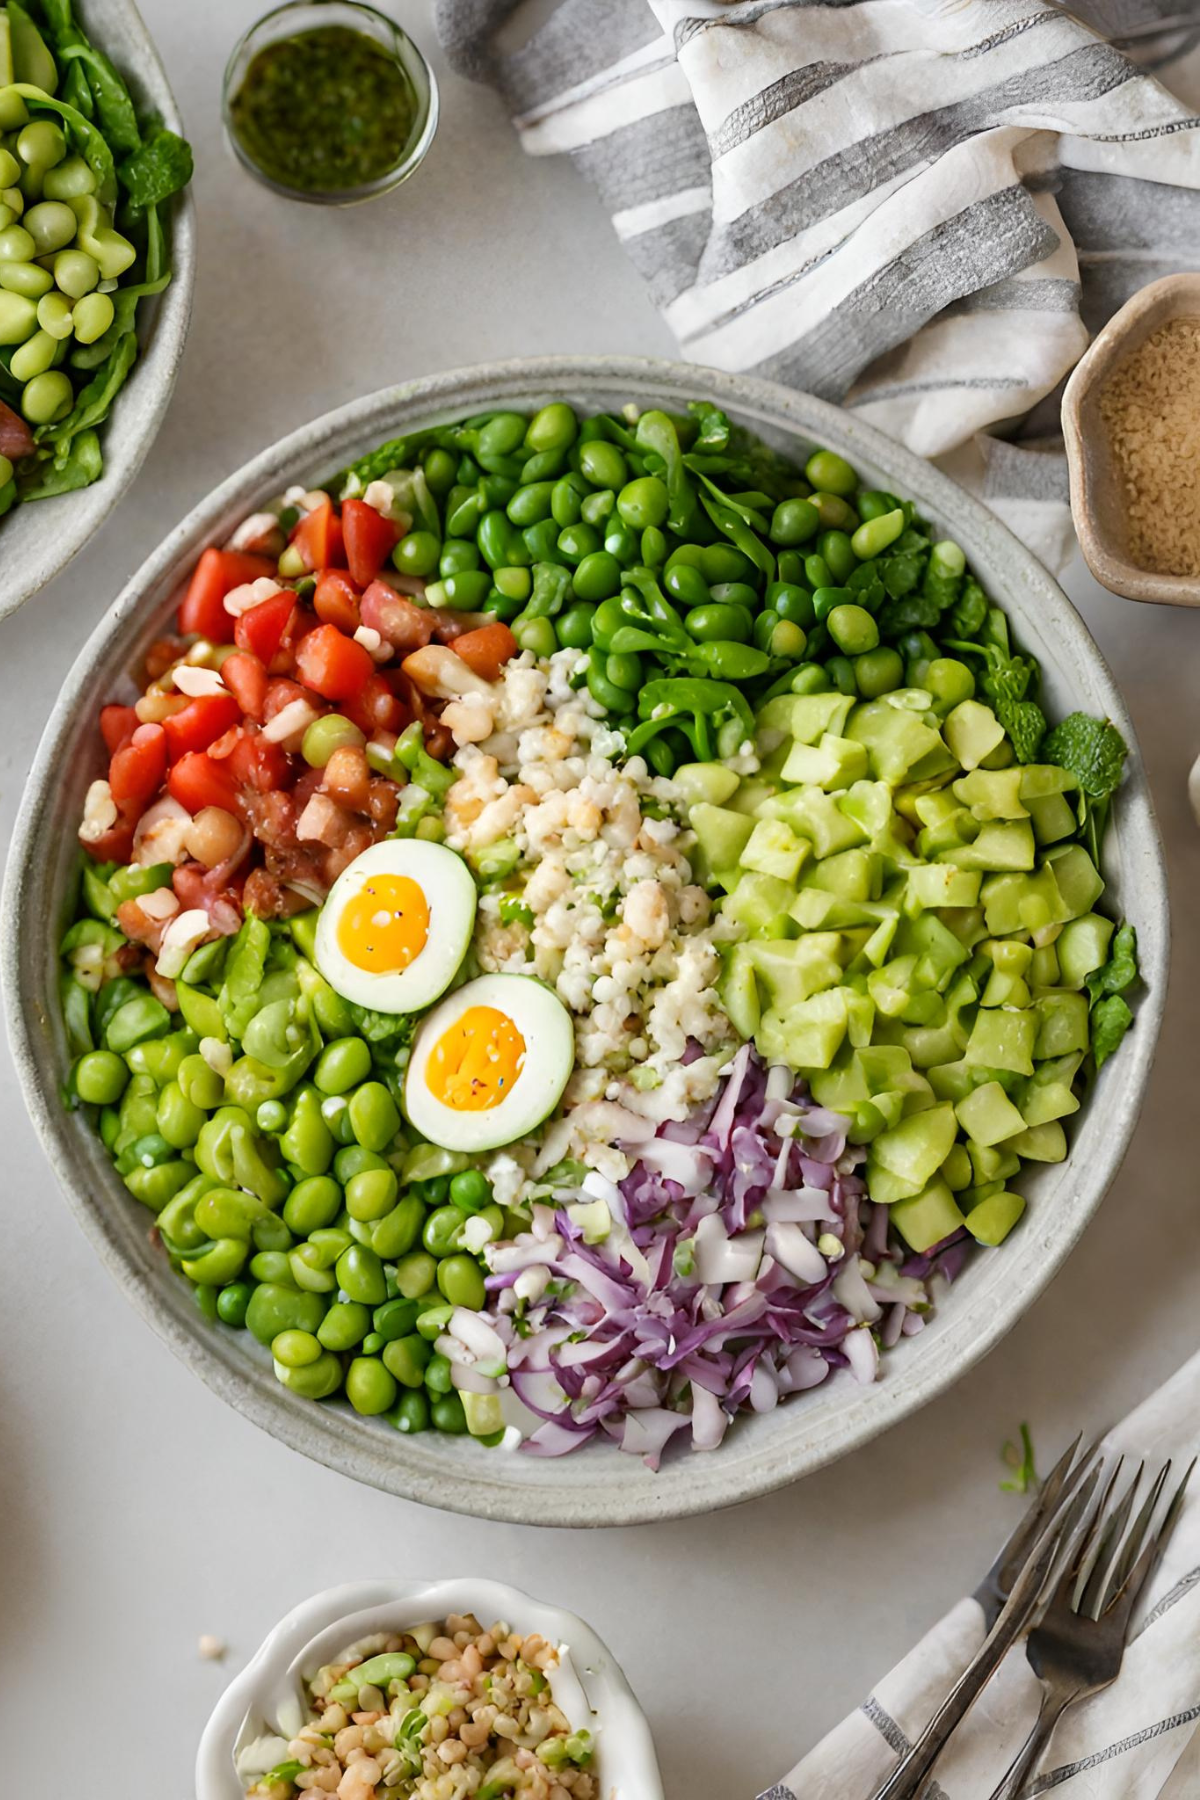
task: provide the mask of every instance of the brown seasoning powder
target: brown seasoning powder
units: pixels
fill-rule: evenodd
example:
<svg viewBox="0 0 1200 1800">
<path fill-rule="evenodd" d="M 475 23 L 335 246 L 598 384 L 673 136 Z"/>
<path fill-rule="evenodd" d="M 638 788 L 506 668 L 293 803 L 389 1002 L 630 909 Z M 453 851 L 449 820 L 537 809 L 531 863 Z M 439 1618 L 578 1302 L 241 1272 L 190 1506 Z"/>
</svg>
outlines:
<svg viewBox="0 0 1200 1800">
<path fill-rule="evenodd" d="M 1173 318 L 1153 332 L 1132 354 L 1120 363 L 1100 394 L 1100 412 L 1107 432 L 1126 513 L 1130 559 L 1149 572 L 1182 576 L 1200 576 L 1200 318 Z"/>
</svg>

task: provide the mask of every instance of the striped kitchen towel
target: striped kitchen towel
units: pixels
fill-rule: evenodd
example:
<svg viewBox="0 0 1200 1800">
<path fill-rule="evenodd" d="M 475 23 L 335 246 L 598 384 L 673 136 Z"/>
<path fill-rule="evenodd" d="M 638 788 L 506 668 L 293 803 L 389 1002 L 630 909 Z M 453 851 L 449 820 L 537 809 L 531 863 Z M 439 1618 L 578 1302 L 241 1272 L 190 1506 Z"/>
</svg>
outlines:
<svg viewBox="0 0 1200 1800">
<path fill-rule="evenodd" d="M 439 33 L 454 65 L 499 86 L 531 154 L 569 153 L 598 188 L 619 234 L 689 360 L 774 378 L 848 405 L 969 483 L 1055 567 L 1072 549 L 1058 422 L 1058 389 L 1094 331 L 1136 288 L 1166 272 L 1200 265 L 1200 11 L 1196 0 L 1080 0 L 1077 16 L 1046 0 L 561 0 L 547 15 L 547 0 L 437 0 Z"/>
<path fill-rule="evenodd" d="M 1157 1573 L 1138 1604 L 1120 1676 L 1112 1687 L 1066 1712 L 1037 1772 L 1029 1778 L 1021 1800 L 1052 1794 L 1066 1800 L 1197 1800 L 1200 1790 L 1200 1484 L 1195 1477 Z M 869 1800 L 976 1653 L 987 1629 L 979 1601 L 966 1597 L 876 1687 L 860 1709 L 835 1728 L 783 1781 L 767 1789 L 758 1800 Z M 987 1800 L 1033 1724 L 1040 1698 L 1039 1684 L 1019 1650 L 1008 1657 L 938 1761 L 926 1800 Z M 1196 1356 L 1108 1436 L 1105 1450 L 1126 1456 L 1126 1469 L 1143 1461 L 1152 1472 L 1171 1456 L 1178 1476 L 1200 1451 L 1200 1361 Z"/>
</svg>

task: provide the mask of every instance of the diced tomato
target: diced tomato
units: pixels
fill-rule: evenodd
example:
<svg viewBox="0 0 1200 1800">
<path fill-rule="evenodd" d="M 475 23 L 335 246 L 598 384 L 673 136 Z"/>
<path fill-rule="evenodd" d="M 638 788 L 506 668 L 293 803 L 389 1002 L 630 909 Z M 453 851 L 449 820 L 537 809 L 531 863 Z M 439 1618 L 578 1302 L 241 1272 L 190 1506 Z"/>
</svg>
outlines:
<svg viewBox="0 0 1200 1800">
<path fill-rule="evenodd" d="M 185 635 L 195 633 L 216 643 L 232 642 L 234 638 L 234 619 L 224 608 L 224 597 L 237 587 L 277 573 L 277 565 L 273 559 L 249 553 L 210 548 L 203 552 L 197 563 L 178 613 L 179 631 Z"/>
<path fill-rule="evenodd" d="M 396 526 L 363 500 L 352 498 L 344 500 L 341 517 L 348 565 L 353 578 L 364 587 L 374 579 L 391 555 L 400 535 Z"/>
<path fill-rule="evenodd" d="M 513 634 L 505 623 L 497 622 L 457 637 L 454 642 L 454 651 L 475 674 L 488 681 L 495 681 L 505 663 L 517 653 L 518 647 Z"/>
<path fill-rule="evenodd" d="M 334 509 L 331 501 L 327 498 L 300 520 L 292 531 L 291 542 L 301 555 L 307 572 L 317 572 L 328 568 L 345 566 L 345 550 L 341 521 Z"/>
<path fill-rule="evenodd" d="M 282 643 L 296 608 L 296 599 L 293 592 L 287 589 L 255 605 L 239 616 L 233 629 L 233 639 L 240 649 L 252 653 L 265 667 L 269 667 Z"/>
<path fill-rule="evenodd" d="M 203 752 L 189 752 L 181 756 L 171 769 L 168 778 L 168 788 L 172 797 L 194 815 L 207 806 L 217 806 L 236 815 L 239 797 L 237 784 L 226 763 L 215 761 Z"/>
<path fill-rule="evenodd" d="M 316 695 L 296 681 L 285 677 L 280 677 L 271 680 L 268 686 L 263 712 L 263 721 L 267 723 L 295 699 L 305 699 L 319 708 L 319 700 Z"/>
<path fill-rule="evenodd" d="M 110 704 L 101 708 L 99 721 L 101 733 L 110 756 L 129 742 L 140 723 L 134 707 L 115 704 Z"/>
<path fill-rule="evenodd" d="M 33 453 L 35 446 L 34 436 L 26 422 L 20 415 L 4 403 L 0 401 L 0 453 L 13 463 Z"/>
<path fill-rule="evenodd" d="M 383 674 L 376 672 L 371 675 L 356 699 L 342 703 L 341 710 L 370 737 L 379 732 L 399 733 L 411 720 L 411 713 L 402 700 L 396 696 Z"/>
<path fill-rule="evenodd" d="M 169 757 L 172 764 L 186 753 L 205 750 L 240 720 L 241 712 L 238 702 L 232 693 L 202 694 L 190 700 L 186 706 L 166 719 L 164 726 Z"/>
<path fill-rule="evenodd" d="M 436 623 L 433 611 L 416 605 L 414 601 L 398 593 L 384 581 L 373 581 L 363 595 L 361 609 L 362 623 L 377 631 L 383 639 L 404 655 L 431 643 L 435 633 Z"/>
<path fill-rule="evenodd" d="M 297 669 L 302 681 L 324 697 L 337 701 L 352 700 L 359 696 L 374 671 L 373 659 L 365 648 L 330 624 L 322 624 L 302 640 L 297 649 Z"/>
<path fill-rule="evenodd" d="M 221 671 L 225 684 L 246 716 L 256 721 L 262 719 L 268 684 L 268 677 L 262 661 L 254 654 L 240 650 L 224 660 Z"/>
<path fill-rule="evenodd" d="M 349 572 L 341 570 L 326 570 L 318 578 L 313 598 L 313 604 L 319 621 L 334 625 L 351 637 L 361 623 L 359 586 Z"/>
<path fill-rule="evenodd" d="M 159 789 L 167 768 L 167 738 L 162 724 L 141 724 L 126 744 L 114 753 L 110 764 L 109 783 L 113 800 L 120 806 L 127 802 L 142 810 Z"/>
<path fill-rule="evenodd" d="M 100 837 L 84 843 L 83 848 L 96 860 L 102 862 L 110 861 L 125 864 L 131 860 L 134 834 L 136 826 L 136 816 L 128 819 L 121 819 Z"/>
<path fill-rule="evenodd" d="M 233 747 L 225 765 L 240 786 L 262 792 L 269 792 L 281 789 L 288 782 L 290 771 L 288 755 L 281 745 L 266 740 L 257 734 L 244 733 Z"/>
</svg>

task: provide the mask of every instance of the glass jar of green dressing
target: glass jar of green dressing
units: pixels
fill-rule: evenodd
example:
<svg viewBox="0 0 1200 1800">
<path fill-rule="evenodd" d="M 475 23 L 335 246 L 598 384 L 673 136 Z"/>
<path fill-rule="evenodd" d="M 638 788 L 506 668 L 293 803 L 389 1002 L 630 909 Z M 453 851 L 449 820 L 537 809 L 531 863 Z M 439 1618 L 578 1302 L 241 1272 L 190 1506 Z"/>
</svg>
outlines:
<svg viewBox="0 0 1200 1800">
<path fill-rule="evenodd" d="M 260 19 L 237 44 L 225 71 L 223 104 L 226 133 L 239 160 L 264 184 L 289 197 L 313 203 L 350 204 L 390 191 L 411 174 L 424 157 L 437 127 L 438 99 L 434 76 L 419 49 L 393 20 L 359 0 L 289 0 Z"/>
</svg>

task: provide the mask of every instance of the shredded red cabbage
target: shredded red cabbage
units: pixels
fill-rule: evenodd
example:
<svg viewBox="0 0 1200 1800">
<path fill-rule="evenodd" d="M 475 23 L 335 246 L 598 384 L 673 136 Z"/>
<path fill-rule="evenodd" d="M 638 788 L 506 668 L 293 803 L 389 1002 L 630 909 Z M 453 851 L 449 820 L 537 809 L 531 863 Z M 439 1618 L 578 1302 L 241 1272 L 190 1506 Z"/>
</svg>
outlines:
<svg viewBox="0 0 1200 1800">
<path fill-rule="evenodd" d="M 932 1304 L 933 1278 L 953 1279 L 968 1254 L 962 1232 L 921 1256 L 912 1256 L 889 1230 L 886 1207 L 871 1203 L 861 1171 L 866 1151 L 847 1143 L 847 1120 L 817 1105 L 788 1069 L 764 1067 L 748 1044 L 734 1058 L 715 1098 L 688 1121 L 664 1125 L 654 1139 L 636 1147 L 634 1166 L 619 1187 L 594 1174 L 535 1209 L 530 1232 L 486 1250 L 490 1311 L 482 1315 L 504 1346 L 507 1375 L 476 1368 L 476 1351 L 451 1331 L 438 1345 L 451 1357 L 456 1383 L 475 1392 L 511 1392 L 526 1410 L 526 1453 L 561 1456 L 603 1432 L 656 1469 L 670 1440 L 686 1428 L 694 1449 L 715 1449 L 739 1410 L 763 1412 L 845 1366 L 862 1383 L 876 1379 L 880 1350 L 921 1329 Z M 604 1202 L 602 1229 L 595 1230 L 596 1202 Z"/>
</svg>

